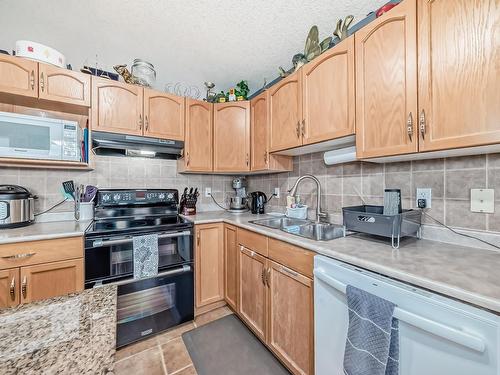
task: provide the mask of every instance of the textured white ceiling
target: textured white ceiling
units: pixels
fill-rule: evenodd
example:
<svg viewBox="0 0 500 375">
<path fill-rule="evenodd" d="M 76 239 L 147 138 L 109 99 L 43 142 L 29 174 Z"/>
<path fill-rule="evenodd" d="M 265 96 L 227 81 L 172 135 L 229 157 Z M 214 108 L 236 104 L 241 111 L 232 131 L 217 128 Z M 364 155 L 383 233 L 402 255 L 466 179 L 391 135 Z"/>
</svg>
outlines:
<svg viewBox="0 0 500 375">
<path fill-rule="evenodd" d="M 210 1 L 132 0 L 0 0 L 0 49 L 12 50 L 16 40 L 23 39 L 36 41 L 50 46 L 65 54 L 74 69 L 79 69 L 86 61 L 94 66 L 97 53 L 99 66 L 111 71 L 113 64 L 124 63 L 131 64 L 134 58 L 142 58 L 154 64 L 157 71 L 157 88 L 163 90 L 166 82 L 182 82 L 188 85 L 196 85 L 204 91 L 203 81 L 210 80 L 216 83 L 216 90 L 227 89 L 241 79 L 248 79 L 252 93 L 262 86 L 264 78 L 270 81 L 277 76 L 277 66 L 289 67 L 292 55 L 302 51 L 309 28 L 314 24 L 318 25 L 321 39 L 333 33 L 337 19 L 352 13 L 355 17 L 355 23 L 363 18 L 368 12 L 381 6 L 387 0 L 318 0 L 312 1 L 290 0 L 255 0 L 251 1 L 231 0 Z"/>
</svg>

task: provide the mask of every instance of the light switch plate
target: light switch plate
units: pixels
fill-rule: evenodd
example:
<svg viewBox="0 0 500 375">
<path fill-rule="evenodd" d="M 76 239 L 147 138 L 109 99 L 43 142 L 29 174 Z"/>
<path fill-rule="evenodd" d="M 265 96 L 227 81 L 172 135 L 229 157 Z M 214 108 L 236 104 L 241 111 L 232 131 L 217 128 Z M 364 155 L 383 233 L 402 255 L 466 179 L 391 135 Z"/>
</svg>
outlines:
<svg viewBox="0 0 500 375">
<path fill-rule="evenodd" d="M 205 190 L 205 197 L 210 197 L 211 195 L 211 187 L 206 187 Z"/>
<path fill-rule="evenodd" d="M 275 197 L 279 199 L 280 197 L 280 191 L 279 187 L 275 187 L 274 190 Z"/>
<path fill-rule="evenodd" d="M 471 211 L 474 212 L 490 213 L 494 213 L 494 189 L 471 189 Z"/>
</svg>

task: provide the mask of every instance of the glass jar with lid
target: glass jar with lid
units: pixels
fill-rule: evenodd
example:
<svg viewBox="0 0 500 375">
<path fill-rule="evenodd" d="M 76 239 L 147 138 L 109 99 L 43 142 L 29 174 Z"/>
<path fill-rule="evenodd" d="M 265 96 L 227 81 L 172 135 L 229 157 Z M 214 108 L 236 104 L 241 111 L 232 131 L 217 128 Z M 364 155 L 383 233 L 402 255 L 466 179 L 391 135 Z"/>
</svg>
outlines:
<svg viewBox="0 0 500 375">
<path fill-rule="evenodd" d="M 140 80 L 143 85 L 151 87 L 153 86 L 156 80 L 156 72 L 153 65 L 146 61 L 139 59 L 135 59 L 131 69 L 131 73 Z"/>
</svg>

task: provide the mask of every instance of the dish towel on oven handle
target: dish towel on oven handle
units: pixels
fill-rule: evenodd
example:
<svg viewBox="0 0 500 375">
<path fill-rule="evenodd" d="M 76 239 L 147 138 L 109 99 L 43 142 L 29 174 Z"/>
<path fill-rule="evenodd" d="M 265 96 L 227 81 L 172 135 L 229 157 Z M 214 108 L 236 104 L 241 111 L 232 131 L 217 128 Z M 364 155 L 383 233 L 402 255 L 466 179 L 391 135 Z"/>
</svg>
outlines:
<svg viewBox="0 0 500 375">
<path fill-rule="evenodd" d="M 392 317 L 396 306 L 391 302 L 352 286 L 348 285 L 346 291 L 349 319 L 349 323 L 344 356 L 344 374 L 349 375 L 399 375 L 399 337 L 398 320 Z"/>
<path fill-rule="evenodd" d="M 153 277 L 158 274 L 158 261 L 159 257 L 158 252 L 158 234 L 150 234 L 141 236 L 133 237 L 133 257 L 134 275 L 134 279 L 139 279 Z"/>
</svg>

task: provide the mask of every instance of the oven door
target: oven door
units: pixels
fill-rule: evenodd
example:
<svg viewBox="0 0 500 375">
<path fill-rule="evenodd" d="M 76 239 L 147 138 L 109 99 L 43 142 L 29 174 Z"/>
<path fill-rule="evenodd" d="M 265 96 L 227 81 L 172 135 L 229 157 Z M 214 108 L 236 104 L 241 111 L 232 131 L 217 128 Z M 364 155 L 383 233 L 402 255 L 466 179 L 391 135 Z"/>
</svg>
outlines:
<svg viewBox="0 0 500 375">
<path fill-rule="evenodd" d="M 167 329 L 171 327 L 194 319 L 194 277 L 192 265 L 185 265 L 165 271 L 152 278 L 147 279 L 118 282 L 117 311 L 117 348 L 121 347 Z"/>
<path fill-rule="evenodd" d="M 133 235 L 125 235 L 127 236 L 94 237 L 86 238 L 85 243 L 85 288 L 93 287 L 96 283 L 109 283 L 131 278 L 133 274 L 134 259 L 133 258 Z M 159 271 L 179 265 L 191 262 L 193 258 L 192 239 L 192 232 L 189 228 L 179 231 L 158 232 Z M 138 236 L 145 233 L 138 233 Z"/>
</svg>

